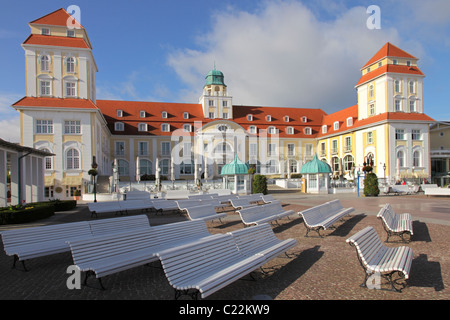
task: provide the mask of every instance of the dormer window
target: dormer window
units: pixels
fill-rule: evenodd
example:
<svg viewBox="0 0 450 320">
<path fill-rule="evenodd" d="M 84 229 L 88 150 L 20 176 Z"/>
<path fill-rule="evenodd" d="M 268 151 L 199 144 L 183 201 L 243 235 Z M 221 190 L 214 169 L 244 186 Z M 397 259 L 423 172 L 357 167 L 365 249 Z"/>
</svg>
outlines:
<svg viewBox="0 0 450 320">
<path fill-rule="evenodd" d="M 346 124 L 347 122 L 347 127 L 351 127 L 353 124 L 353 119 L 354 118 L 350 117 L 348 119 L 347 117 Z"/>
<path fill-rule="evenodd" d="M 161 124 L 161 131 L 164 132 L 170 132 L 170 124 L 164 123 L 165 124 Z"/>
<path fill-rule="evenodd" d="M 306 118 L 308 117 L 304 116 L 302 118 L 302 122 L 305 123 L 306 123 L 308 119 Z"/>
<path fill-rule="evenodd" d="M 68 29 L 67 32 L 67 37 L 75 37 L 75 30 L 72 30 Z"/>
<path fill-rule="evenodd" d="M 304 134 L 307 135 L 311 135 L 312 132 L 310 127 L 306 127 L 304 130 Z"/>
<path fill-rule="evenodd" d="M 337 121 L 335 122 L 334 122 L 333 126 L 335 131 L 339 130 L 339 122 Z"/>
<path fill-rule="evenodd" d="M 143 132 L 147 131 L 147 124 L 145 123 L 139 123 L 138 127 L 138 131 Z"/>
<path fill-rule="evenodd" d="M 50 29 L 48 28 L 42 28 L 41 31 L 41 35 L 50 35 Z"/>
<path fill-rule="evenodd" d="M 188 112 L 184 112 L 183 115 L 183 119 L 189 119 L 189 113 Z"/>
<path fill-rule="evenodd" d="M 116 113 L 117 117 L 123 117 L 123 110 L 119 110 L 121 109 L 117 110 L 116 109 Z"/>
<path fill-rule="evenodd" d="M 249 125 L 248 132 L 252 134 L 256 134 L 257 132 L 257 127 L 255 126 L 250 126 Z"/>
<path fill-rule="evenodd" d="M 394 59 L 393 60 L 393 64 L 396 65 L 398 64 L 398 60 Z"/>
<path fill-rule="evenodd" d="M 247 120 L 249 121 L 253 121 L 253 115 L 252 114 L 248 114 L 247 116 Z"/>
<path fill-rule="evenodd" d="M 267 115 L 266 117 L 266 121 L 270 122 L 272 118 L 271 119 L 271 115 Z"/>
<path fill-rule="evenodd" d="M 277 131 L 276 127 L 273 126 L 269 126 L 268 129 L 268 133 L 271 134 L 276 134 L 277 132 Z"/>
<path fill-rule="evenodd" d="M 162 114 L 162 118 L 168 118 L 168 113 L 165 111 L 163 111 Z"/>
<path fill-rule="evenodd" d="M 327 133 L 327 125 L 323 125 L 322 128 L 322 133 Z"/>
<path fill-rule="evenodd" d="M 411 66 L 411 61 L 407 60 L 409 61 L 406 61 L 406 65 L 409 66 Z"/>
<path fill-rule="evenodd" d="M 190 124 L 183 124 L 183 132 L 190 132 L 192 131 L 191 127 L 192 128 Z"/>
<path fill-rule="evenodd" d="M 294 128 L 292 127 L 287 127 L 286 130 L 286 134 L 292 135 L 293 133 L 294 135 Z"/>
<path fill-rule="evenodd" d="M 124 131 L 124 123 L 120 122 L 116 122 L 115 125 L 115 131 Z"/>
<path fill-rule="evenodd" d="M 285 122 L 289 122 L 289 116 L 284 116 L 284 120 Z"/>
<path fill-rule="evenodd" d="M 140 113 L 140 118 L 145 118 L 146 116 L 146 111 L 141 110 Z"/>
</svg>

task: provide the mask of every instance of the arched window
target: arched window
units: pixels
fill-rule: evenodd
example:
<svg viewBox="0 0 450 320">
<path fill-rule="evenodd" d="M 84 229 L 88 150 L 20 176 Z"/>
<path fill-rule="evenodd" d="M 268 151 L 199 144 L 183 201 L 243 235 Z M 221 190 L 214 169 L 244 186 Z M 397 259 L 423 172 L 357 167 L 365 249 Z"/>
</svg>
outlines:
<svg viewBox="0 0 450 320">
<path fill-rule="evenodd" d="M 346 155 L 344 158 L 344 169 L 345 171 L 349 171 L 353 169 L 354 165 L 354 159 L 352 155 Z"/>
<path fill-rule="evenodd" d="M 66 155 L 66 169 L 71 170 L 75 170 L 80 169 L 80 154 L 78 150 L 73 148 L 71 148 L 67 150 Z"/>
<path fill-rule="evenodd" d="M 129 175 L 129 165 L 127 161 L 122 159 L 119 159 L 118 162 L 118 169 L 119 175 Z"/>
<path fill-rule="evenodd" d="M 339 158 L 337 157 L 333 157 L 331 160 L 332 166 L 332 170 L 336 172 L 339 171 Z"/>
<path fill-rule="evenodd" d="M 398 166 L 400 167 L 404 167 L 405 165 L 405 159 L 404 152 L 401 150 L 400 149 L 397 153 Z"/>
<path fill-rule="evenodd" d="M 374 87 L 375 86 L 371 85 L 369 87 L 369 98 L 373 98 L 374 96 Z"/>
<path fill-rule="evenodd" d="M 152 162 L 146 159 L 141 159 L 139 160 L 140 170 L 140 174 L 143 175 L 148 174 L 146 175 L 151 175 L 153 171 L 152 166 Z"/>
<path fill-rule="evenodd" d="M 69 73 L 74 73 L 75 71 L 75 58 L 71 57 L 68 57 L 66 60 L 66 72 Z"/>
<path fill-rule="evenodd" d="M 41 72 L 48 72 L 49 70 L 49 62 L 50 60 L 48 56 L 47 55 L 43 55 L 42 57 L 41 55 L 40 62 L 41 66 L 40 67 Z"/>
<path fill-rule="evenodd" d="M 215 146 L 214 151 L 213 151 L 216 156 L 220 156 L 224 154 L 231 153 L 232 151 L 232 149 L 228 143 L 224 142 L 222 142 Z"/>
<path fill-rule="evenodd" d="M 415 150 L 413 153 L 413 166 L 416 167 L 421 167 L 421 154 L 419 150 Z"/>
</svg>

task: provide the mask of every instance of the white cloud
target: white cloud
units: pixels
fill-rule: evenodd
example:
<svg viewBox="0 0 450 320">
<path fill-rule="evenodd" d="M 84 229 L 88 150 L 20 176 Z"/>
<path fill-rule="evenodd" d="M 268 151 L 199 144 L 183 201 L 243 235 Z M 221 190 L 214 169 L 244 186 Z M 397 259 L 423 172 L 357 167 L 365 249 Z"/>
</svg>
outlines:
<svg viewBox="0 0 450 320">
<path fill-rule="evenodd" d="M 394 28 L 383 28 L 379 30 L 369 30 L 366 26 L 367 15 L 365 7 L 356 7 L 346 10 L 339 10 L 340 14 L 333 19 L 321 20 L 309 9 L 301 3 L 293 1 L 266 2 L 265 7 L 255 13 L 250 13 L 231 9 L 227 12 L 214 15 L 212 19 L 213 23 L 211 31 L 199 38 L 198 45 L 201 49 L 184 49 L 172 53 L 167 60 L 169 64 L 187 86 L 187 90 L 180 91 L 179 101 L 196 102 L 201 93 L 206 73 L 212 68 L 215 61 L 218 69 L 224 72 L 226 83 L 233 97 L 233 104 L 266 105 L 264 106 L 321 108 L 327 112 L 332 112 L 356 103 L 356 95 L 354 87 L 361 75 L 360 69 L 388 40 L 401 47 L 400 37 Z"/>
<path fill-rule="evenodd" d="M 0 134 L 0 138 L 6 141 L 14 143 L 19 143 L 20 141 L 20 118 L 19 116 L 15 116 L 15 117 L 2 120 L 0 120 L 0 127 L 1 129 Z"/>
</svg>

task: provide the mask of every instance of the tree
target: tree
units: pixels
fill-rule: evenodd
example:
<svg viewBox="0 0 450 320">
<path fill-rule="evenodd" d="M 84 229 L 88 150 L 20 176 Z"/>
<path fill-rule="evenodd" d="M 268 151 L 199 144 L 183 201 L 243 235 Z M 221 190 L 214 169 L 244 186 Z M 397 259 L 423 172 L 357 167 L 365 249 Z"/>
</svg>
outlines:
<svg viewBox="0 0 450 320">
<path fill-rule="evenodd" d="M 254 180 L 252 186 L 252 192 L 255 193 L 260 193 L 264 194 L 264 195 L 268 193 L 267 184 L 267 179 L 265 176 L 261 175 L 255 175 Z"/>
<path fill-rule="evenodd" d="M 378 187 L 378 179 L 376 174 L 371 172 L 370 172 L 366 174 L 366 177 L 364 181 L 364 195 L 367 196 L 378 196 L 378 195 L 380 191 Z"/>
</svg>

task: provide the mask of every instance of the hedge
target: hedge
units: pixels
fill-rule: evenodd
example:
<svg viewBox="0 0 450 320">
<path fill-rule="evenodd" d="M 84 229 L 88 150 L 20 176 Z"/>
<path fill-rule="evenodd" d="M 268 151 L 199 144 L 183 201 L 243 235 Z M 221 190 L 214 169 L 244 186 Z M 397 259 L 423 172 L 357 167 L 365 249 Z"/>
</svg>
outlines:
<svg viewBox="0 0 450 320">
<path fill-rule="evenodd" d="M 18 224 L 30 222 L 50 217 L 57 211 L 65 211 L 70 210 L 76 207 L 76 200 L 58 201 L 41 202 L 31 203 L 24 206 L 12 206 L 4 208 L 0 208 L 0 225 L 11 224 Z"/>
</svg>

